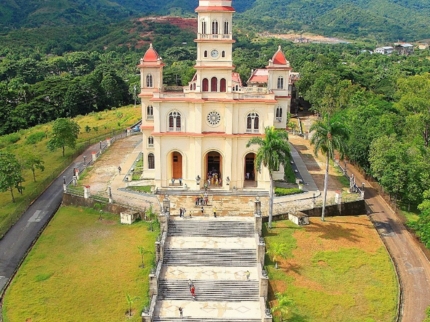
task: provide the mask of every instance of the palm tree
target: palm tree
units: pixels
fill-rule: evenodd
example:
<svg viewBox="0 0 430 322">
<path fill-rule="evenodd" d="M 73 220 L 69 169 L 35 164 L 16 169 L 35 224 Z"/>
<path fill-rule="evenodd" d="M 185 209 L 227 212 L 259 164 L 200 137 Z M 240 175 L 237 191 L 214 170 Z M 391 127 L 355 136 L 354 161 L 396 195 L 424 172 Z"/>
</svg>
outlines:
<svg viewBox="0 0 430 322">
<path fill-rule="evenodd" d="M 259 145 L 255 160 L 255 166 L 258 171 L 261 171 L 262 166 L 266 167 L 269 171 L 270 181 L 270 188 L 269 195 L 270 193 L 269 212 L 269 220 L 268 227 L 271 228 L 273 207 L 273 172 L 279 170 L 281 164 L 283 166 L 289 165 L 290 155 L 290 149 L 288 141 L 288 136 L 287 132 L 283 130 L 279 131 L 273 127 L 266 127 L 264 138 L 260 137 L 254 137 L 250 139 L 246 146 L 249 147 L 254 144 Z"/>
<path fill-rule="evenodd" d="M 286 317 L 290 312 L 290 308 L 293 304 L 294 303 L 292 299 L 285 294 L 280 293 L 276 293 L 277 305 L 272 308 L 272 312 L 275 313 L 275 312 L 279 312 L 280 316 L 280 321 L 284 321 L 284 317 Z"/>
<path fill-rule="evenodd" d="M 310 132 L 313 132 L 311 142 L 314 147 L 314 153 L 316 157 L 320 151 L 326 158 L 326 165 L 324 183 L 324 191 L 321 220 L 324 221 L 325 210 L 327 194 L 329 163 L 330 159 L 334 159 L 334 154 L 336 150 L 339 152 L 341 160 L 344 158 L 346 150 L 346 141 L 348 140 L 349 134 L 347 128 L 342 124 L 327 117 L 317 121 L 310 127 Z"/>
<path fill-rule="evenodd" d="M 131 295 L 127 293 L 126 295 L 126 299 L 129 306 L 129 308 L 128 313 L 130 318 L 132 315 L 132 306 L 135 300 L 140 299 L 140 297 L 136 296 L 137 297 L 132 297 Z"/>
</svg>

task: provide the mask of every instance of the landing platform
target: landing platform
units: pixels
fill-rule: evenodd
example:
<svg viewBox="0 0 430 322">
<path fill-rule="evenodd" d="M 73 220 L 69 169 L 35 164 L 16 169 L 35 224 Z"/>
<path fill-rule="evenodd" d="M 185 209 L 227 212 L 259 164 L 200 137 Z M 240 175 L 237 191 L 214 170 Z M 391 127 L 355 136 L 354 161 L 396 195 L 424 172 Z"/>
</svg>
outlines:
<svg viewBox="0 0 430 322">
<path fill-rule="evenodd" d="M 201 319 L 203 320 L 213 318 L 221 319 L 224 321 L 233 321 L 239 319 L 246 321 L 261 321 L 262 313 L 260 307 L 260 302 L 256 301 L 224 302 L 204 302 L 194 301 L 164 300 L 162 301 L 157 301 L 156 309 L 154 313 L 154 319 L 156 322 L 158 317 L 163 318 L 167 317 L 178 318 L 180 317 L 178 308 L 182 306 L 183 312 L 183 318 L 191 317 L 196 320 Z M 261 317 L 258 319 L 255 317 Z"/>
</svg>

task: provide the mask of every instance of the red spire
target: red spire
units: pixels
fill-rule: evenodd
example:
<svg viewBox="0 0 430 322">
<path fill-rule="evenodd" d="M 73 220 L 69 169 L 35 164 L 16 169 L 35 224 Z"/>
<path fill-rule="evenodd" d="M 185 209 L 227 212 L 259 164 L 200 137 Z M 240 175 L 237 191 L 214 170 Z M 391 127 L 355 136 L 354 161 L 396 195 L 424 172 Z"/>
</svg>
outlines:
<svg viewBox="0 0 430 322">
<path fill-rule="evenodd" d="M 159 58 L 159 56 L 157 52 L 153 48 L 152 43 L 151 43 L 149 48 L 144 55 L 143 60 L 145 62 L 157 62 Z"/>
<path fill-rule="evenodd" d="M 279 46 L 277 51 L 272 58 L 273 65 L 274 64 L 283 65 L 287 65 L 287 61 L 284 54 L 281 49 L 281 46 Z"/>
</svg>

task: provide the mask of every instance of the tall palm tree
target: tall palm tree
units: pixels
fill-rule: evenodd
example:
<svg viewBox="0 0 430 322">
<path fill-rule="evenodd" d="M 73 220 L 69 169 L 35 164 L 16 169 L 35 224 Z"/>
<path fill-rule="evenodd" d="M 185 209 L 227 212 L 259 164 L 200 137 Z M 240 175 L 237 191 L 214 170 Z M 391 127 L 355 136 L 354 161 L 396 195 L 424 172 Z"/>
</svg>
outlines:
<svg viewBox="0 0 430 322">
<path fill-rule="evenodd" d="M 349 133 L 346 127 L 340 123 L 327 117 L 317 121 L 310 127 L 310 132 L 314 132 L 312 135 L 311 144 L 314 145 L 314 153 L 316 157 L 320 151 L 326 158 L 326 165 L 324 183 L 324 191 L 321 220 L 324 221 L 327 192 L 328 181 L 329 163 L 330 159 L 334 159 L 334 155 L 335 151 L 338 151 L 341 159 L 344 158 L 346 150 L 346 142 L 349 136 Z"/>
<path fill-rule="evenodd" d="M 286 131 L 282 130 L 281 131 L 277 130 L 273 127 L 266 127 L 264 138 L 260 137 L 254 137 L 250 139 L 246 146 L 249 147 L 254 144 L 259 145 L 255 160 L 255 166 L 258 171 L 261 171 L 262 166 L 266 167 L 269 171 L 270 181 L 270 188 L 269 195 L 270 193 L 269 212 L 269 227 L 270 229 L 272 224 L 274 184 L 273 186 L 273 172 L 278 171 L 281 165 L 285 167 L 285 165 L 289 165 L 290 155 L 290 149 L 288 141 L 288 135 Z"/>
</svg>

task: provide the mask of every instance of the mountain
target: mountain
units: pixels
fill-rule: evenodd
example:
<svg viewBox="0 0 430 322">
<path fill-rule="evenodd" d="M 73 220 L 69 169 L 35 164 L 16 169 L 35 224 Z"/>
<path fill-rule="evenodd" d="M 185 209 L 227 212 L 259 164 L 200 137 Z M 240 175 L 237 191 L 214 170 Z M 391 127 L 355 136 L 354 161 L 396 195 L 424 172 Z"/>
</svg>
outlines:
<svg viewBox="0 0 430 322">
<path fill-rule="evenodd" d="M 238 27 L 258 31 L 265 31 L 285 33 L 289 31 L 318 33 L 328 36 L 340 36 L 350 38 L 369 38 L 380 42 L 400 40 L 411 41 L 430 38 L 430 1 L 426 0 L 233 0 L 233 5 L 237 11 L 235 22 Z M 171 15 L 194 16 L 194 10 L 198 4 L 198 0 L 185 1 L 181 0 L 161 0 L 155 1 L 139 0 L 2 0 L 0 4 L 0 30 L 7 32 L 12 28 L 31 28 L 43 26 L 79 26 L 90 23 L 108 23 L 117 22 L 132 17 L 152 15 Z"/>
</svg>

